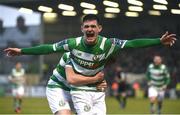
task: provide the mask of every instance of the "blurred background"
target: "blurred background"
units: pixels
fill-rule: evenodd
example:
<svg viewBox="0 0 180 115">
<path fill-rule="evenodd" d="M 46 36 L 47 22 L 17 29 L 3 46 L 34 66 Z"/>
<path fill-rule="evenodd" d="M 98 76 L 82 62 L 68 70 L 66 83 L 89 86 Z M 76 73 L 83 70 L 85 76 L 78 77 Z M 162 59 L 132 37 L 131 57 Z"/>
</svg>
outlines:
<svg viewBox="0 0 180 115">
<path fill-rule="evenodd" d="M 108 37 L 115 37 L 121 39 L 150 38 L 157 38 L 162 36 L 167 31 L 176 34 L 178 39 L 180 39 L 180 0 L 120 0 L 110 0 L 112 1 L 104 0 L 40 0 L 0 0 L 0 50 L 1 48 L 0 57 L 0 96 L 11 96 L 11 90 L 8 79 L 12 69 L 16 62 L 21 62 L 26 71 L 26 85 L 25 96 L 30 97 L 45 97 L 45 87 L 49 78 L 57 64 L 62 54 L 61 53 L 39 56 L 24 56 L 9 58 L 3 53 L 3 49 L 10 47 L 29 47 L 41 44 L 51 44 L 70 37 L 77 37 L 82 35 L 80 28 L 82 16 L 91 13 L 96 14 L 100 17 L 103 28 L 101 35 Z M 127 79 L 129 86 L 128 96 L 135 97 L 147 98 L 147 85 L 145 77 L 145 74 L 148 64 L 152 62 L 152 59 L 155 54 L 160 54 L 163 58 L 163 62 L 167 65 L 171 75 L 171 81 L 167 91 L 166 97 L 172 99 L 176 99 L 180 98 L 180 42 L 178 40 L 174 46 L 170 48 L 166 47 L 158 46 L 146 48 L 126 49 L 117 54 L 116 58 L 111 60 L 113 64 L 107 64 L 105 70 L 109 88 L 107 92 L 107 96 L 112 96 L 112 91 L 111 87 L 114 77 L 114 65 L 120 65 L 127 74 Z M 133 86 L 135 84 L 139 84 L 138 93 L 137 94 Z"/>
</svg>

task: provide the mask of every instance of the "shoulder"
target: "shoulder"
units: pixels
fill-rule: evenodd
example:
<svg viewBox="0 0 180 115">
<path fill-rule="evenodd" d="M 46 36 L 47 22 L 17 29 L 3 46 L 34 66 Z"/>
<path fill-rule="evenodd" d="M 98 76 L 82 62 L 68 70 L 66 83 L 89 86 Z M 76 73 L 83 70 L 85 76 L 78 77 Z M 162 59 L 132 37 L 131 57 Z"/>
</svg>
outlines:
<svg viewBox="0 0 180 115">
<path fill-rule="evenodd" d="M 12 70 L 12 73 L 16 72 L 16 69 L 14 67 Z"/>
<path fill-rule="evenodd" d="M 148 68 L 153 68 L 154 66 L 154 64 L 152 63 L 150 64 L 149 64 Z"/>
<path fill-rule="evenodd" d="M 123 48 L 126 43 L 128 40 L 124 40 L 119 38 L 110 38 L 111 43 L 115 45 L 120 46 Z"/>
<path fill-rule="evenodd" d="M 75 46 L 74 45 L 76 46 L 81 43 L 82 36 L 78 37 L 70 38 L 66 39 L 66 41 L 65 42 L 69 45 Z"/>
<path fill-rule="evenodd" d="M 23 68 L 20 70 L 23 72 L 25 72 L 25 69 Z"/>
<path fill-rule="evenodd" d="M 76 46 L 80 44 L 82 41 L 82 36 L 74 38 L 74 41 Z"/>
<path fill-rule="evenodd" d="M 67 38 L 58 42 L 54 44 L 55 46 L 56 47 L 67 46 L 65 45 L 70 46 L 74 46 L 78 40 L 78 36 L 77 38 Z"/>
<path fill-rule="evenodd" d="M 165 64 L 161 64 L 161 69 L 166 69 L 167 68 Z"/>
</svg>

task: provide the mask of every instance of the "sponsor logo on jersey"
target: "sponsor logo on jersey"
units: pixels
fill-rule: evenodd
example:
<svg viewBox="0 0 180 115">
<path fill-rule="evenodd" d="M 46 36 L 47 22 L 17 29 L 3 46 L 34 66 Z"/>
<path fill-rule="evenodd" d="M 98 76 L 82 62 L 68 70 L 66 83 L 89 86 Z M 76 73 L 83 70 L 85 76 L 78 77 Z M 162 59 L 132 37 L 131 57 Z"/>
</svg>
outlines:
<svg viewBox="0 0 180 115">
<path fill-rule="evenodd" d="M 93 62 L 89 62 L 79 59 L 76 58 L 76 59 L 80 65 L 85 66 L 91 67 L 95 64 Z"/>
</svg>

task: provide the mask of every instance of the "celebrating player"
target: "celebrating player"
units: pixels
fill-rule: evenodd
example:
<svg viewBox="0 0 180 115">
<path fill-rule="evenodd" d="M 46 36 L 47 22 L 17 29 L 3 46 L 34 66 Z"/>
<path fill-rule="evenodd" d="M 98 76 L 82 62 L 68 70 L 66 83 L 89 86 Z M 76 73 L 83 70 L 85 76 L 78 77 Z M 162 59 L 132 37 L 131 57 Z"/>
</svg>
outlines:
<svg viewBox="0 0 180 115">
<path fill-rule="evenodd" d="M 84 76 L 94 76 L 99 72 L 103 70 L 104 66 L 110 57 L 115 53 L 120 50 L 124 48 L 132 48 L 145 47 L 163 44 L 163 45 L 167 45 L 171 46 L 175 43 L 176 37 L 175 39 L 175 34 L 170 34 L 167 32 L 160 38 L 153 39 L 151 38 L 144 38 L 132 40 L 121 40 L 117 38 L 112 38 L 110 39 L 99 35 L 102 29 L 99 18 L 93 14 L 87 14 L 83 19 L 81 27 L 81 31 L 83 32 L 83 36 L 75 38 L 66 39 L 57 43 L 51 44 L 47 44 L 33 47 L 29 48 L 21 48 L 23 49 L 15 48 L 8 48 L 4 50 L 9 56 L 26 55 L 35 55 L 48 54 L 56 52 L 70 52 L 70 60 L 66 68 L 67 72 L 66 73 L 67 80 L 71 83 L 71 71 L 73 71 Z M 71 85 L 71 92 L 72 98 L 77 114 L 81 114 L 85 115 L 88 114 L 96 114 L 105 115 L 106 113 L 105 96 L 105 92 L 99 92 L 96 88 L 96 84 L 91 84 L 87 85 L 83 85 L 79 86 Z"/>
<path fill-rule="evenodd" d="M 149 84 L 148 94 L 150 101 L 150 110 L 153 115 L 156 111 L 155 108 L 155 104 L 157 101 L 157 111 L 159 115 L 161 112 L 162 104 L 162 100 L 163 102 L 165 90 L 167 86 L 170 82 L 170 76 L 168 71 L 166 65 L 162 64 L 162 60 L 161 56 L 157 55 L 155 55 L 153 61 L 153 63 L 149 65 L 147 70 L 148 86 Z"/>
</svg>

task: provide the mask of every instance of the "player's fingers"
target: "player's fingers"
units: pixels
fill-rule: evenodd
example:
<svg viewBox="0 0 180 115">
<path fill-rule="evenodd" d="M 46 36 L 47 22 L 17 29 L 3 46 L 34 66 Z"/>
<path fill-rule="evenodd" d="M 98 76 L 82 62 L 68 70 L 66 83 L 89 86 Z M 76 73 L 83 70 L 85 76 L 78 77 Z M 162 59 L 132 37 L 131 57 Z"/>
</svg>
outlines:
<svg viewBox="0 0 180 115">
<path fill-rule="evenodd" d="M 103 81 L 98 85 L 107 85 L 107 83 Z"/>
<path fill-rule="evenodd" d="M 170 43 L 170 46 L 174 45 L 172 44 L 174 43 Z"/>
<path fill-rule="evenodd" d="M 166 33 L 161 37 L 163 38 L 167 36 L 168 35 L 168 31 L 166 31 Z"/>
<path fill-rule="evenodd" d="M 101 87 L 105 85 L 101 83 L 102 84 L 98 84 L 97 87 Z"/>
<path fill-rule="evenodd" d="M 10 51 L 8 51 L 6 55 L 8 57 L 12 57 L 12 55 Z"/>
<path fill-rule="evenodd" d="M 172 45 L 173 44 L 176 42 L 172 41 Z"/>
<path fill-rule="evenodd" d="M 107 84 L 105 83 L 100 83 L 102 84 L 98 84 L 97 87 L 107 87 Z"/>
<path fill-rule="evenodd" d="M 4 49 L 3 51 L 7 52 L 11 49 L 9 48 Z"/>
<path fill-rule="evenodd" d="M 176 41 L 171 41 L 171 47 L 175 42 Z"/>
<path fill-rule="evenodd" d="M 175 40 L 171 40 L 171 43 L 174 44 L 175 42 Z"/>
<path fill-rule="evenodd" d="M 174 37 L 170 38 L 173 39 L 171 40 L 175 42 L 177 39 Z"/>
<path fill-rule="evenodd" d="M 95 89 L 102 91 L 105 91 L 106 87 L 99 87 Z"/>
<path fill-rule="evenodd" d="M 101 91 L 104 92 L 105 90 L 105 88 L 101 88 Z"/>
<path fill-rule="evenodd" d="M 177 35 L 175 34 L 171 34 L 166 36 L 168 37 L 166 38 L 174 37 Z"/>
<path fill-rule="evenodd" d="M 101 73 L 101 77 L 104 77 L 104 73 Z"/>
<path fill-rule="evenodd" d="M 171 42 L 173 45 L 177 39 L 176 38 L 172 38 L 168 40 L 170 41 L 168 42 Z"/>
<path fill-rule="evenodd" d="M 108 86 L 106 85 L 99 85 L 101 86 L 97 86 L 97 88 L 106 87 Z"/>
<path fill-rule="evenodd" d="M 98 86 L 97 89 L 105 88 L 106 90 L 107 86 L 106 85 L 104 86 Z"/>
<path fill-rule="evenodd" d="M 14 51 L 14 48 L 8 48 L 4 50 L 5 52 Z"/>
</svg>

